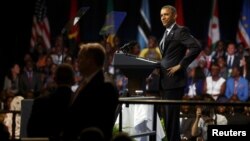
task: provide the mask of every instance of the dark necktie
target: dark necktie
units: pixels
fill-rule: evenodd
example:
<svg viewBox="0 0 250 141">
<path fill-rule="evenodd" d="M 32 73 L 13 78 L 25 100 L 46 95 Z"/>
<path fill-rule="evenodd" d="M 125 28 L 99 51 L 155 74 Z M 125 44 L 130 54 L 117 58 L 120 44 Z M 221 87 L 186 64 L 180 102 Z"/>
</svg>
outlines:
<svg viewBox="0 0 250 141">
<path fill-rule="evenodd" d="M 163 37 L 160 43 L 160 48 L 162 52 L 163 52 L 165 45 L 165 41 L 168 34 L 168 30 L 166 29 L 164 33 Z"/>
<path fill-rule="evenodd" d="M 231 69 L 232 66 L 232 56 L 229 56 L 229 60 L 228 64 Z"/>
</svg>

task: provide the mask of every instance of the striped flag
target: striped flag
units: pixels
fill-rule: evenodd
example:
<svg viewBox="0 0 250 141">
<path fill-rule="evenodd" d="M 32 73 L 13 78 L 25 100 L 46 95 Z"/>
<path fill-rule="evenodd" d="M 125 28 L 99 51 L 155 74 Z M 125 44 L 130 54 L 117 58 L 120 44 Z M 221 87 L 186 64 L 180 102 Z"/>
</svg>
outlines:
<svg viewBox="0 0 250 141">
<path fill-rule="evenodd" d="M 149 39 L 147 39 L 150 34 L 151 30 L 150 16 L 149 5 L 148 0 L 142 0 L 140 11 L 140 21 L 138 27 L 138 32 L 137 39 L 140 45 L 141 49 L 145 48 L 146 46 L 147 48 L 148 40 Z"/>
<path fill-rule="evenodd" d="M 210 19 L 209 25 L 208 36 L 208 47 L 212 47 L 212 45 L 213 45 L 218 41 L 220 40 L 219 22 L 218 6 L 217 0 L 213 0 L 212 11 L 212 15 Z"/>
<path fill-rule="evenodd" d="M 249 48 L 250 48 L 250 1 L 248 0 L 244 0 L 243 3 L 242 11 L 240 19 L 238 25 L 238 30 L 236 35 L 236 39 L 238 43 L 242 43 L 244 47 Z"/>
<path fill-rule="evenodd" d="M 33 48 L 33 50 L 36 46 L 41 45 L 46 48 L 50 48 L 51 47 L 50 38 L 50 28 L 48 19 L 46 15 L 46 4 L 45 0 L 37 0 L 36 4 L 35 5 L 35 11 L 33 17 L 32 31 L 31 35 L 31 39 L 30 44 L 31 42 L 31 48 Z"/>
<path fill-rule="evenodd" d="M 175 1 L 175 5 L 177 12 L 177 16 L 176 23 L 183 26 L 184 24 L 184 20 L 183 9 L 183 5 L 182 0 L 177 0 Z"/>
<path fill-rule="evenodd" d="M 80 40 L 79 37 L 79 27 L 78 23 L 75 23 L 75 21 L 73 21 L 72 26 L 69 30 L 68 37 L 70 39 L 74 39 L 79 41 Z M 70 9 L 69 19 L 71 19 L 71 20 L 75 18 L 77 16 L 78 6 L 78 1 L 76 0 L 71 0 Z"/>
</svg>

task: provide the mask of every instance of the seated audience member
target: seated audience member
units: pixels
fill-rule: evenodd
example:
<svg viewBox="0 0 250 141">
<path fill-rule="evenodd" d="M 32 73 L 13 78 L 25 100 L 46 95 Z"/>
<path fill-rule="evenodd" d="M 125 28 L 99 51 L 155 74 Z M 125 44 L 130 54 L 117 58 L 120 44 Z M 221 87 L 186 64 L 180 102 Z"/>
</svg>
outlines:
<svg viewBox="0 0 250 141">
<path fill-rule="evenodd" d="M 224 41 L 220 40 L 216 42 L 215 49 L 212 54 L 213 54 L 213 56 L 212 60 L 215 60 L 213 61 L 218 60 L 218 58 L 223 57 L 225 57 L 225 45 Z"/>
<path fill-rule="evenodd" d="M 232 68 L 232 67 L 237 66 L 239 67 L 240 66 L 240 62 L 241 58 L 236 54 L 237 52 L 236 44 L 232 42 L 229 42 L 227 45 L 226 51 L 225 55 L 226 53 L 225 59 L 226 57 L 227 66 L 229 77 L 231 76 Z"/>
<path fill-rule="evenodd" d="M 24 69 L 23 67 L 23 71 L 20 76 L 19 89 L 21 93 L 21 95 L 25 98 L 34 98 L 40 95 L 41 89 L 42 89 L 42 85 L 41 76 L 39 72 L 37 72 L 34 66 L 34 62 L 32 60 L 28 60 L 28 61 L 24 63 L 26 63 Z M 29 96 L 28 94 L 29 92 Z"/>
<path fill-rule="evenodd" d="M 196 137 L 201 138 L 205 141 L 207 141 L 207 133 L 208 125 L 227 125 L 228 123 L 228 122 L 227 118 L 223 115 L 216 113 L 214 107 L 206 106 L 197 106 L 196 109 L 196 117 L 194 122 L 192 126 L 191 133 L 192 137 Z M 215 102 L 213 98 L 208 95 L 202 98 L 206 101 L 208 101 Z"/>
<path fill-rule="evenodd" d="M 206 77 L 206 80 L 204 84 L 203 90 L 203 94 L 206 94 L 212 96 L 215 101 L 219 100 L 220 97 L 224 97 L 226 80 L 223 77 L 219 76 L 220 71 L 220 67 L 216 64 L 212 64 L 211 69 L 211 76 Z"/>
<path fill-rule="evenodd" d="M 55 75 L 55 81 L 57 85 L 57 86 L 56 90 L 48 95 L 41 96 L 35 99 L 32 108 L 31 114 L 28 122 L 27 129 L 27 133 L 29 137 L 48 137 L 51 139 L 59 140 L 61 132 L 63 131 L 64 124 L 65 122 L 66 112 L 68 109 L 69 104 L 72 93 L 71 87 L 74 82 L 74 74 L 73 69 L 70 65 L 66 64 L 60 64 L 56 70 Z"/>
<path fill-rule="evenodd" d="M 148 39 L 148 43 L 147 47 L 143 48 L 140 53 L 139 56 L 140 57 L 153 60 L 157 60 L 160 61 L 162 57 L 161 54 L 160 50 L 158 46 L 157 40 L 154 36 L 150 36 Z"/>
<path fill-rule="evenodd" d="M 19 79 L 20 72 L 20 68 L 19 64 L 15 63 L 14 62 L 11 66 L 11 67 L 4 79 L 3 92 L 3 98 L 12 97 L 19 95 L 20 95 L 19 90 L 19 85 L 20 77 Z"/>
<path fill-rule="evenodd" d="M 232 76 L 227 80 L 226 85 L 226 90 L 225 95 L 227 99 L 232 100 L 239 100 L 243 102 L 247 101 L 248 97 L 248 82 L 245 78 L 241 76 L 241 71 L 240 67 L 234 66 L 236 67 L 232 67 Z"/>
<path fill-rule="evenodd" d="M 230 114 L 231 116 L 232 110 L 231 112 L 231 107 L 223 105 L 217 105 L 215 108 L 216 113 L 219 114 L 223 115 L 227 118 Z M 227 99 L 224 99 L 218 102 L 223 103 L 229 102 L 227 100 Z"/>
<path fill-rule="evenodd" d="M 225 79 L 227 79 L 229 76 L 227 66 L 226 61 L 224 57 L 220 57 L 216 60 L 218 61 L 216 61 L 220 68 L 220 76 L 224 78 Z"/>
<path fill-rule="evenodd" d="M 195 119 L 194 107 L 189 105 L 181 105 L 180 120 L 180 130 L 181 140 L 190 140 L 192 138 L 191 133 L 191 129 Z M 184 97 L 181 99 L 186 100 L 192 100 L 188 97 Z"/>
<path fill-rule="evenodd" d="M 205 79 L 205 75 L 201 68 L 198 66 L 197 67 L 191 68 L 190 69 L 190 70 L 188 74 L 188 78 L 187 85 L 185 89 L 185 95 L 186 95 L 191 98 L 198 96 L 201 96 L 202 92 Z"/>
</svg>

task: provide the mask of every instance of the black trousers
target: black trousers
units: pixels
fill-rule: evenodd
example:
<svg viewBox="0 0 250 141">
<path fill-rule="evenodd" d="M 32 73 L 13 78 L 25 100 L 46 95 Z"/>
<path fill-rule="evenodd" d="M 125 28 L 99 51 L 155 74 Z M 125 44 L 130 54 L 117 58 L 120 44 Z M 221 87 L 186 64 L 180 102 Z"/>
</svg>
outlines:
<svg viewBox="0 0 250 141">
<path fill-rule="evenodd" d="M 179 123 L 180 115 L 180 105 L 174 104 L 170 104 L 172 105 L 166 104 L 168 105 L 164 105 L 164 113 L 163 117 L 165 114 L 164 120 L 165 128 L 168 141 L 180 141 L 180 121 Z M 178 88 L 166 90 L 162 90 L 162 99 L 171 100 L 181 100 L 183 95 L 184 95 L 184 87 L 180 87 L 182 88 Z"/>
</svg>

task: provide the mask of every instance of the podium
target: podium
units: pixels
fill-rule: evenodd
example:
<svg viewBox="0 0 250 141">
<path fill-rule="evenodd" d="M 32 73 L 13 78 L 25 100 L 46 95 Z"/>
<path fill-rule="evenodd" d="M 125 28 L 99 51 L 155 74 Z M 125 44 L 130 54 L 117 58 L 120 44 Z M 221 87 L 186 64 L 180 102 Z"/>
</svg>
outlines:
<svg viewBox="0 0 250 141">
<path fill-rule="evenodd" d="M 121 52 L 116 52 L 114 55 L 113 61 L 113 65 L 115 69 L 120 69 L 120 70 L 128 79 L 128 91 L 130 95 L 136 95 L 135 91 L 138 90 L 144 90 L 143 86 L 144 87 L 146 83 L 146 79 L 155 68 L 160 66 L 159 62 L 142 58 L 137 56 L 126 53 L 124 53 L 120 51 Z"/>
</svg>

